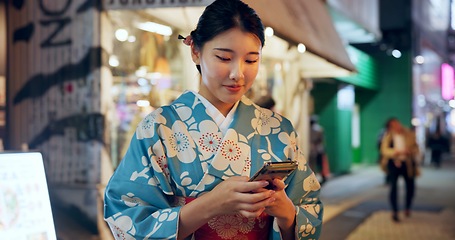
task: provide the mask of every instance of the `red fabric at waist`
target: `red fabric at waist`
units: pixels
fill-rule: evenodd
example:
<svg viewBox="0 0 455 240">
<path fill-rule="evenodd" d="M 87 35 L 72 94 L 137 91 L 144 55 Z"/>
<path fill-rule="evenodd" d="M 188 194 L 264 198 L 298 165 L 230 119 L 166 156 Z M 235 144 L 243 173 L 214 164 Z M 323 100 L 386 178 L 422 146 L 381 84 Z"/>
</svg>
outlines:
<svg viewBox="0 0 455 240">
<path fill-rule="evenodd" d="M 244 217 L 240 214 L 230 215 L 222 215 L 214 218 L 200 228 L 194 233 L 195 239 L 207 239 L 220 240 L 233 239 L 240 240 L 255 239 L 253 240 L 262 239 L 268 239 L 270 229 L 272 222 L 272 217 L 263 212 L 259 217 L 253 219 Z M 185 203 L 189 203 L 196 198 L 185 197 Z"/>
</svg>

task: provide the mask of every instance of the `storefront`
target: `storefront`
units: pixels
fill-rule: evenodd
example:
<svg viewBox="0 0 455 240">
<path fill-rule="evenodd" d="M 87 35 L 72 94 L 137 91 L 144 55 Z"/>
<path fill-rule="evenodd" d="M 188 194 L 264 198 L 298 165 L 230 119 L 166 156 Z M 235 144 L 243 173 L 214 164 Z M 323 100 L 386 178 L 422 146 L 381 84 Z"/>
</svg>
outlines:
<svg viewBox="0 0 455 240">
<path fill-rule="evenodd" d="M 98 1 L 73 0 L 69 1 L 56 1 L 9 1 L 7 5 L 7 54 L 8 70 L 6 74 L 7 109 L 6 124 L 8 131 L 6 149 L 16 150 L 25 145 L 43 153 L 51 197 L 55 203 L 78 211 L 87 217 L 87 223 L 100 221 L 101 203 L 103 188 L 124 153 L 136 124 L 143 116 L 157 107 L 170 102 L 184 90 L 198 90 L 199 76 L 189 54 L 189 48 L 177 39 L 178 34 L 185 36 L 196 26 L 196 22 L 204 7 L 212 1 L 207 0 L 169 1 L 123 1 L 105 0 L 100 7 Z M 308 123 L 309 79 L 321 75 L 334 77 L 350 74 L 354 69 L 325 9 L 324 1 L 285 1 L 246 1 L 256 9 L 266 25 L 275 31 L 267 37 L 261 70 L 251 95 L 252 99 L 267 94 L 272 94 L 277 101 L 277 110 L 292 120 L 304 142 L 306 142 Z M 156 29 L 147 31 L 150 24 Z"/>
<path fill-rule="evenodd" d="M 413 81 L 413 123 L 416 128 L 417 139 L 423 152 L 425 151 L 426 139 L 438 129 L 448 137 L 453 133 L 452 116 L 453 108 L 454 78 L 453 71 L 454 64 L 450 62 L 447 50 L 448 38 L 448 29 L 450 25 L 451 17 L 451 1 L 435 1 L 431 2 L 418 2 L 413 7 L 413 19 L 415 23 L 415 28 L 419 30 L 416 35 L 416 43 L 413 50 L 413 63 L 412 67 Z M 425 164 L 429 164 L 430 159 L 428 151 L 423 160 Z"/>
</svg>

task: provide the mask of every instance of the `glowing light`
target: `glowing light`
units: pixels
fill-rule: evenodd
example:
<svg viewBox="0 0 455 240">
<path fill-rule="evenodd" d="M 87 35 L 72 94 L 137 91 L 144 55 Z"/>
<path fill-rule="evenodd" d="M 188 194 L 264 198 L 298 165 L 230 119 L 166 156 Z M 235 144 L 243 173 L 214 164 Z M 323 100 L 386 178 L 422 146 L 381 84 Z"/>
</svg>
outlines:
<svg viewBox="0 0 455 240">
<path fill-rule="evenodd" d="M 450 111 L 450 124 L 455 127 L 455 109 L 454 109 Z"/>
<path fill-rule="evenodd" d="M 415 117 L 416 118 L 412 118 L 411 122 L 412 126 L 419 126 L 421 123 L 420 119 Z"/>
<path fill-rule="evenodd" d="M 392 56 L 396 58 L 400 58 L 402 55 L 402 54 L 399 50 L 395 49 L 392 51 Z"/>
<path fill-rule="evenodd" d="M 147 67 L 143 66 L 139 67 L 135 72 L 135 75 L 138 77 L 146 77 L 147 73 Z"/>
<path fill-rule="evenodd" d="M 117 40 L 123 42 L 127 40 L 128 38 L 128 31 L 124 29 L 120 28 L 115 31 L 115 36 Z"/>
<path fill-rule="evenodd" d="M 136 27 L 142 30 L 151 32 L 166 36 L 168 36 L 172 35 L 173 32 L 171 27 L 164 25 L 152 22 L 144 22 L 142 23 L 138 23 L 137 22 Z"/>
<path fill-rule="evenodd" d="M 306 52 L 306 47 L 303 43 L 299 43 L 297 48 L 298 52 L 302 53 Z"/>
<path fill-rule="evenodd" d="M 269 27 L 266 27 L 265 31 L 265 35 L 268 37 L 270 37 L 274 35 L 274 31 L 273 28 Z"/>
<path fill-rule="evenodd" d="M 338 90 L 337 97 L 337 105 L 338 109 L 343 110 L 352 110 L 354 106 L 355 102 L 355 93 L 354 88 L 352 85 L 348 85 Z"/>
<path fill-rule="evenodd" d="M 423 64 L 425 60 L 423 56 L 419 55 L 415 57 L 415 62 L 418 64 Z"/>
<path fill-rule="evenodd" d="M 137 41 L 136 40 L 136 37 L 131 35 L 130 37 L 129 35 L 127 41 L 132 43 L 133 42 Z"/>
<path fill-rule="evenodd" d="M 119 65 L 119 60 L 117 56 L 113 55 L 112 54 L 109 58 L 109 65 L 113 67 L 118 67 Z"/>
<path fill-rule="evenodd" d="M 446 63 L 441 64 L 441 84 L 442 98 L 445 100 L 449 100 L 454 98 L 454 89 L 455 85 L 454 80 L 454 71 L 453 67 Z"/>
<path fill-rule="evenodd" d="M 448 103 L 450 107 L 455 108 L 455 99 L 454 101 L 453 99 L 448 102 Z"/>
<path fill-rule="evenodd" d="M 150 106 L 150 102 L 147 100 L 139 100 L 136 102 L 137 106 L 142 107 L 146 107 Z"/>
<path fill-rule="evenodd" d="M 138 81 L 138 85 L 143 86 L 149 85 L 148 84 L 148 80 L 144 78 L 138 78 L 137 83 Z"/>
</svg>

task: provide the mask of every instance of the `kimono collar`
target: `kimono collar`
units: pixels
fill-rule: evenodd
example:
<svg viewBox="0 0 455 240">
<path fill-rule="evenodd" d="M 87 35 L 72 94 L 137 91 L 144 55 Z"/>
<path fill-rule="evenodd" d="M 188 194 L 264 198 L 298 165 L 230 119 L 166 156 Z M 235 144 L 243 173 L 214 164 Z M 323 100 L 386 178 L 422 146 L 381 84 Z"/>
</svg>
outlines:
<svg viewBox="0 0 455 240">
<path fill-rule="evenodd" d="M 190 91 L 200 100 L 207 110 L 208 115 L 213 119 L 224 135 L 233 120 L 233 117 L 239 103 L 239 101 L 236 102 L 226 117 L 211 103 L 208 100 L 198 93 L 194 91 Z"/>
</svg>

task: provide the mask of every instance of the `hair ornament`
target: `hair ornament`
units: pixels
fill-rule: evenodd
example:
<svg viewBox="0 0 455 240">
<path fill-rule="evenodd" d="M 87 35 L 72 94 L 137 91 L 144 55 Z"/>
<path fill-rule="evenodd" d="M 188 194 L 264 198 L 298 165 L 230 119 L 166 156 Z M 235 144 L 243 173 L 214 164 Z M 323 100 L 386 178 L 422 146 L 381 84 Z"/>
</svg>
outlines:
<svg viewBox="0 0 455 240">
<path fill-rule="evenodd" d="M 191 46 L 193 42 L 191 35 L 186 36 L 188 37 L 183 37 L 182 35 L 178 35 L 178 39 L 183 39 L 183 43 L 188 46 Z"/>
</svg>

